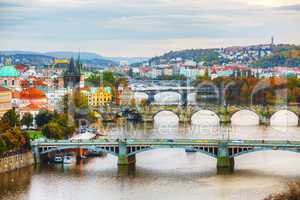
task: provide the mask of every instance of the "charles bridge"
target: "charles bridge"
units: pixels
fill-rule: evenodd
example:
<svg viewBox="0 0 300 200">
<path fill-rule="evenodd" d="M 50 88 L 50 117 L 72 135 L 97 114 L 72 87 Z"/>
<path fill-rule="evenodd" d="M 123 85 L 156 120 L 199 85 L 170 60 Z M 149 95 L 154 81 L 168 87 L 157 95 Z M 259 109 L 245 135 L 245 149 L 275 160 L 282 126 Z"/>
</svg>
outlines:
<svg viewBox="0 0 300 200">
<path fill-rule="evenodd" d="M 214 106 L 210 105 L 211 106 L 202 106 L 190 105 L 186 106 L 176 105 L 150 105 L 146 106 L 139 106 L 136 110 L 141 116 L 142 122 L 153 122 L 156 115 L 164 111 L 168 111 L 175 114 L 179 118 L 179 122 L 184 123 L 191 122 L 191 119 L 198 113 L 204 111 L 212 111 L 208 113 L 215 114 L 219 119 L 220 123 L 230 123 L 233 116 L 239 114 L 243 111 L 248 111 L 243 114 L 245 115 L 250 115 L 255 116 L 256 114 L 259 119 L 259 124 L 264 125 L 269 125 L 271 117 L 276 113 L 281 111 L 285 111 L 291 114 L 293 114 L 297 117 L 299 122 L 300 111 L 300 107 L 296 106 L 236 106 L 217 106 L 219 105 Z"/>
</svg>

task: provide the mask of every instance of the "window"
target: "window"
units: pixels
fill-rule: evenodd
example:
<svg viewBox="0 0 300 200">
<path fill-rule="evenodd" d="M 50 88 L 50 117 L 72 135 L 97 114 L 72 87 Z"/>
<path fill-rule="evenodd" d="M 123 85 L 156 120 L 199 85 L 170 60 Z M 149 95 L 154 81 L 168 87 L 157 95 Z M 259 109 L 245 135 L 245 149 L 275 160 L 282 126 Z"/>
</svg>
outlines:
<svg viewBox="0 0 300 200">
<path fill-rule="evenodd" d="M 4 80 L 4 85 L 7 85 L 7 80 Z"/>
<path fill-rule="evenodd" d="M 12 80 L 12 86 L 16 85 L 15 84 L 15 80 Z"/>
</svg>

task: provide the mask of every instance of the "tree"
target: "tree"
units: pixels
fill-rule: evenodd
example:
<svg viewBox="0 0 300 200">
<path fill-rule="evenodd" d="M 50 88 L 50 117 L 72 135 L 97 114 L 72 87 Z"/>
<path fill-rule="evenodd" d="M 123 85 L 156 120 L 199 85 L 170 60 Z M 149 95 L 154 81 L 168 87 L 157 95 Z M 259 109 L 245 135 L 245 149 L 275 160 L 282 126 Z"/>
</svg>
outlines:
<svg viewBox="0 0 300 200">
<path fill-rule="evenodd" d="M 19 116 L 15 111 L 15 109 L 10 109 L 12 110 L 7 111 L 3 116 L 1 120 L 4 124 L 5 123 L 11 127 L 16 127 L 20 126 L 20 121 Z"/>
<path fill-rule="evenodd" d="M 58 124 L 61 128 L 63 132 L 63 137 L 66 138 L 69 136 L 73 135 L 74 131 L 75 131 L 75 127 L 74 123 L 70 120 L 69 119 L 67 116 L 68 115 L 62 114 L 58 114 L 56 112 L 54 117 L 52 121 L 51 119 L 51 123 L 53 122 Z"/>
<path fill-rule="evenodd" d="M 36 119 L 36 123 L 39 128 L 40 128 L 46 124 L 54 118 L 54 114 L 46 110 L 42 110 L 44 111 L 41 111 L 37 114 Z"/>
<path fill-rule="evenodd" d="M 29 140 L 26 134 L 21 131 L 20 128 L 11 128 L 0 134 L 0 142 L 2 147 L 0 147 L 1 149 L 6 151 L 11 150 L 18 150 L 26 147 L 26 145 L 29 146 Z"/>
<path fill-rule="evenodd" d="M 53 121 L 48 123 L 43 126 L 42 130 L 43 136 L 44 134 L 47 138 L 56 139 L 62 139 L 64 135 L 62 127 L 57 123 Z"/>
<path fill-rule="evenodd" d="M 271 195 L 268 197 L 264 199 L 266 200 L 299 200 L 300 194 L 300 182 L 293 182 L 288 184 L 288 188 L 286 192 L 279 193 L 277 194 Z"/>
<path fill-rule="evenodd" d="M 27 128 L 28 129 L 31 125 L 32 127 L 33 121 L 33 117 L 31 113 L 25 113 L 21 120 L 21 124 L 26 126 Z"/>
<path fill-rule="evenodd" d="M 104 85 L 107 86 L 114 86 L 116 84 L 116 80 L 113 74 L 114 73 L 110 71 L 106 71 L 104 72 L 103 73 L 103 77 Z"/>
</svg>

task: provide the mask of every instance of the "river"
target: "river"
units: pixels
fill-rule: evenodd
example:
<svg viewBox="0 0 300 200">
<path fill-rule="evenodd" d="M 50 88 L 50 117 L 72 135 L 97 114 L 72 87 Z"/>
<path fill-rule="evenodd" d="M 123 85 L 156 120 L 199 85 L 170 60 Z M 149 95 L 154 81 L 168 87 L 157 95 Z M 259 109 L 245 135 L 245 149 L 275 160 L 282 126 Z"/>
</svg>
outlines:
<svg viewBox="0 0 300 200">
<path fill-rule="evenodd" d="M 235 173 L 231 175 L 216 175 L 216 160 L 200 153 L 186 153 L 182 150 L 174 149 L 165 149 L 163 150 L 155 150 L 138 154 L 135 172 L 127 176 L 119 176 L 117 165 L 117 159 L 109 154 L 103 157 L 86 160 L 77 165 L 66 166 L 45 164 L 38 167 L 29 167 L 13 172 L 0 175 L 0 199 L 7 200 L 120 200 L 195 200 L 201 199 L 212 200 L 247 200 L 262 199 L 271 193 L 284 190 L 287 182 L 300 179 L 300 154 L 280 151 L 259 152 L 240 156 L 235 159 Z M 154 138 L 158 137 L 173 138 L 208 138 L 213 137 L 239 139 L 266 139 L 300 140 L 300 128 L 276 128 L 259 126 L 227 129 L 228 128 L 219 129 L 209 134 L 207 129 L 201 129 L 188 126 L 172 127 L 164 127 L 159 129 L 150 125 L 130 125 L 124 129 L 114 125 L 106 125 L 106 131 L 112 137 L 133 137 Z"/>
</svg>

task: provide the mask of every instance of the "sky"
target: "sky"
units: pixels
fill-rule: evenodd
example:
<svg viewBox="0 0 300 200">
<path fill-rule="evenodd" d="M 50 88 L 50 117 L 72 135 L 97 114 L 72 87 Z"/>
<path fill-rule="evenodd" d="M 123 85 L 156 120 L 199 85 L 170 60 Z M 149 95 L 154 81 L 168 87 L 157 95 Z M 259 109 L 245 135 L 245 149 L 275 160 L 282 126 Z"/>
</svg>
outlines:
<svg viewBox="0 0 300 200">
<path fill-rule="evenodd" d="M 24 50 L 45 52 L 50 51 L 85 51 L 97 53 L 104 56 L 126 56 L 133 57 L 138 56 L 149 57 L 158 55 L 173 50 L 196 48 L 205 48 L 220 47 L 266 43 L 270 42 L 273 35 L 276 43 L 287 43 L 300 44 L 300 0 L 0 0 L 0 50 Z"/>
</svg>

